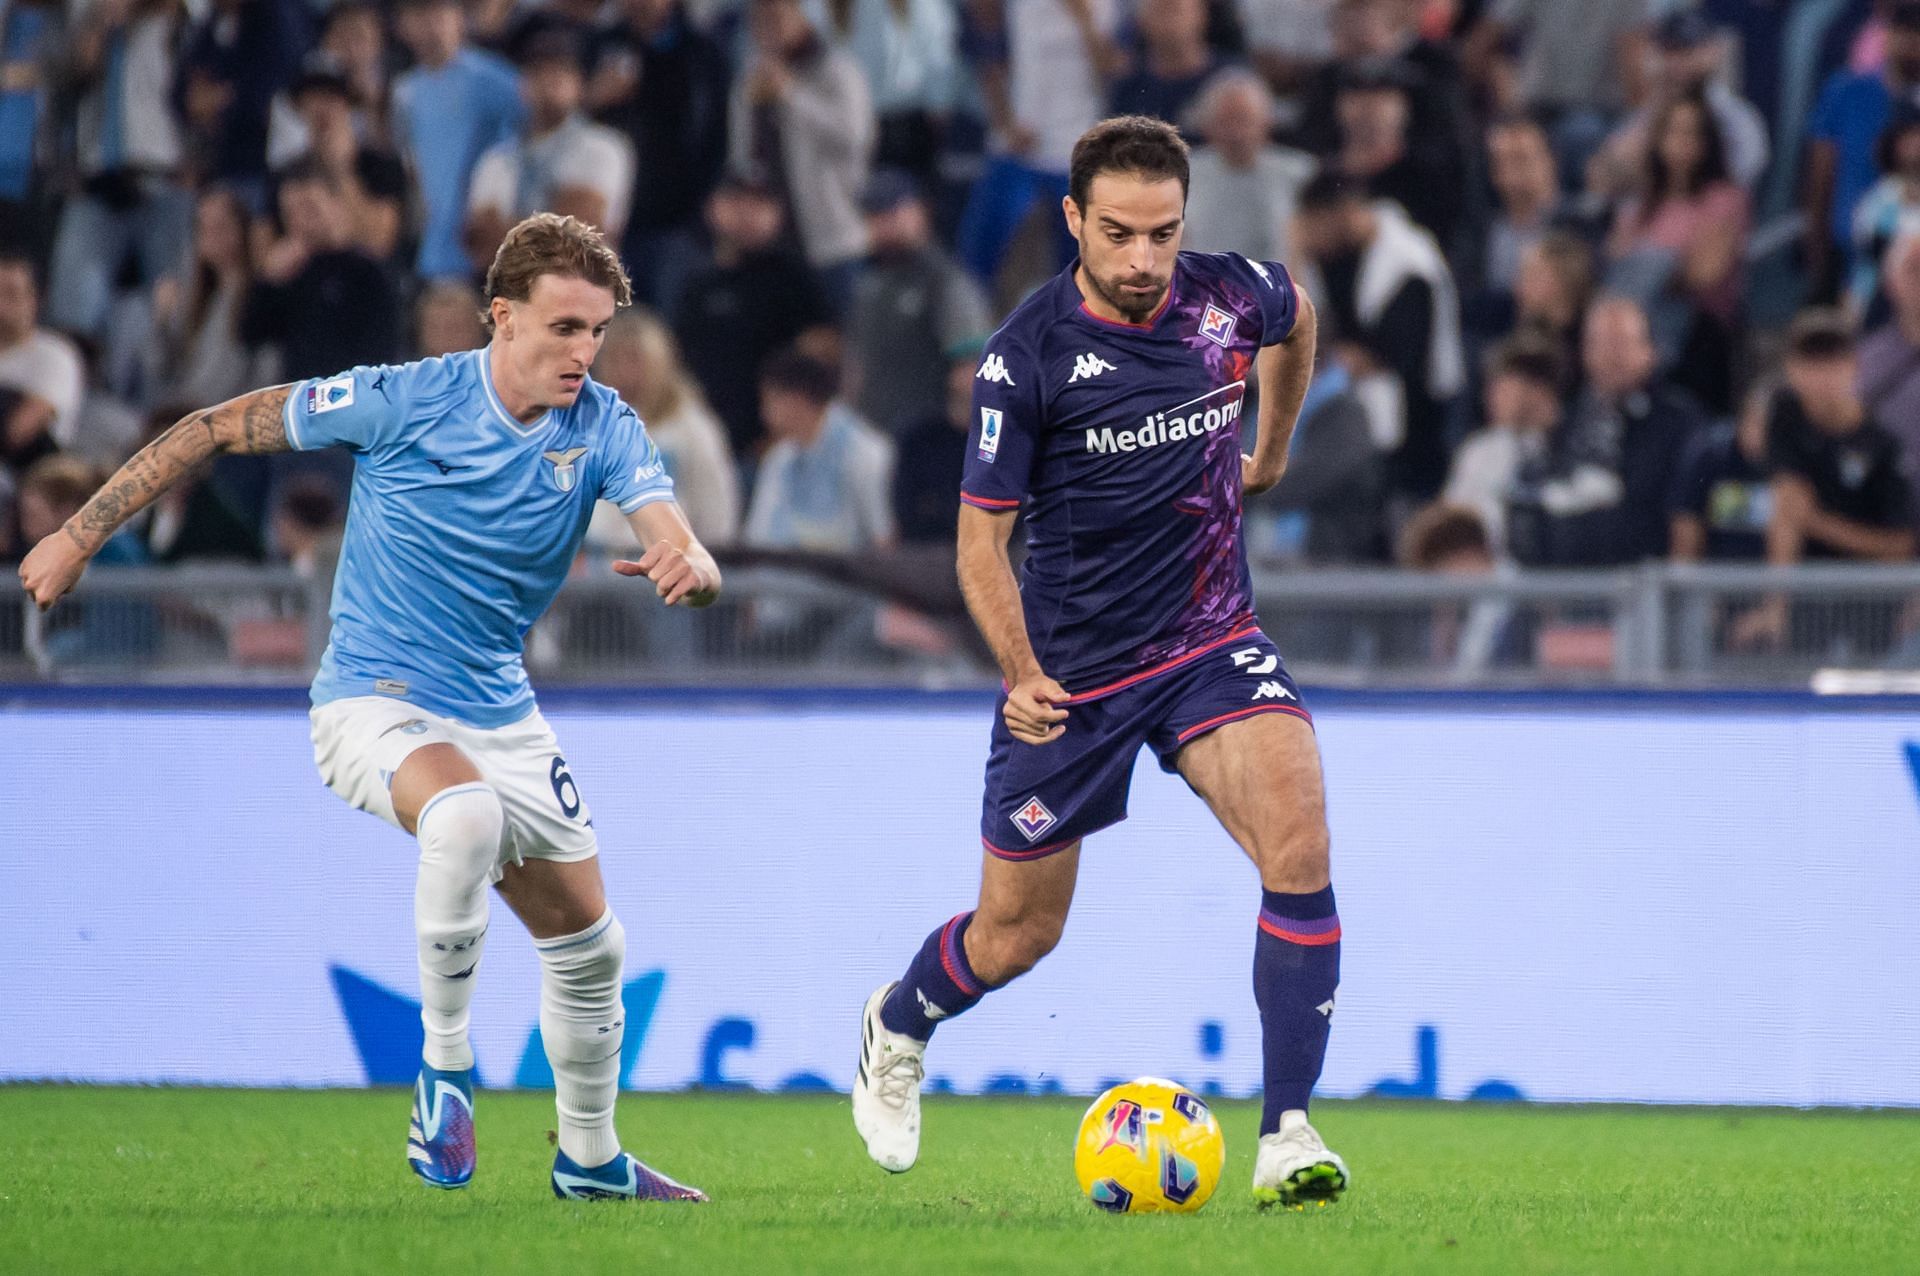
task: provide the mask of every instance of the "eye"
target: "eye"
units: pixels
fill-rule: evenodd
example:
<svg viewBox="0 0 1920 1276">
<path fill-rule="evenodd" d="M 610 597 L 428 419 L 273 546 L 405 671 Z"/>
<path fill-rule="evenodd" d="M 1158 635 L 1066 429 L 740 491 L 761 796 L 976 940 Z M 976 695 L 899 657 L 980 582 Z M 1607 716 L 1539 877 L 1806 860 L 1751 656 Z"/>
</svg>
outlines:
<svg viewBox="0 0 1920 1276">
<path fill-rule="evenodd" d="M 1125 243 L 1128 237 L 1127 233 L 1121 232 L 1109 232 L 1108 237 L 1111 242 L 1117 245 Z"/>
<path fill-rule="evenodd" d="M 1161 243 L 1170 242 L 1174 232 L 1170 230 L 1155 231 L 1154 237 L 1156 242 Z"/>
</svg>

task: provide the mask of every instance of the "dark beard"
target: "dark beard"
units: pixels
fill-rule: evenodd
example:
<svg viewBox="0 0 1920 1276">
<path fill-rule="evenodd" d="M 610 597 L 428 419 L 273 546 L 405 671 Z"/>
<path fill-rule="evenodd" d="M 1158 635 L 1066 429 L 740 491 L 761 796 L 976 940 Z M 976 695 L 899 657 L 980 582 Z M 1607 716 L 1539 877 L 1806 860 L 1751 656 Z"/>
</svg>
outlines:
<svg viewBox="0 0 1920 1276">
<path fill-rule="evenodd" d="M 1086 275 L 1093 287 L 1105 301 L 1121 314 L 1128 323 L 1140 325 L 1157 310 L 1166 295 L 1165 288 L 1145 302 L 1125 301 L 1089 270 Z"/>
</svg>

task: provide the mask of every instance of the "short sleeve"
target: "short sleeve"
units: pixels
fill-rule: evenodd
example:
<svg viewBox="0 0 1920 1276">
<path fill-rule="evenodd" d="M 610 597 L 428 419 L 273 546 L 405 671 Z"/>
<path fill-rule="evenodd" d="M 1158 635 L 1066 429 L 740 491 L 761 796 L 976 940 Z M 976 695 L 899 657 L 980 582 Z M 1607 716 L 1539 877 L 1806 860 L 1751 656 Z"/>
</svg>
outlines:
<svg viewBox="0 0 1920 1276">
<path fill-rule="evenodd" d="M 314 450 L 339 446 L 355 452 L 369 452 L 397 431 L 402 420 L 408 368 L 390 365 L 363 365 L 335 376 L 310 379 L 293 384 L 283 415 L 288 439 L 296 450 Z"/>
<path fill-rule="evenodd" d="M 1252 291 L 1262 319 L 1262 331 L 1259 344 L 1264 347 L 1281 343 L 1291 335 L 1298 316 L 1299 298 L 1297 287 L 1286 268 L 1278 262 L 1256 262 L 1234 253 L 1225 253 L 1220 256 L 1228 265 L 1228 274 Z"/>
<path fill-rule="evenodd" d="M 648 503 L 673 499 L 673 483 L 662 454 L 630 407 L 622 403 L 615 408 L 610 433 L 610 448 L 602 478 L 600 496 L 618 507 L 623 514 L 631 513 Z"/>
<path fill-rule="evenodd" d="M 1668 513 L 1675 515 L 1689 514 L 1705 517 L 1711 489 L 1711 472 L 1714 448 L 1712 440 L 1704 436 L 1694 440 L 1685 453 L 1668 491 Z"/>
<path fill-rule="evenodd" d="M 1790 473 L 1809 478 L 1812 469 L 1806 454 L 1804 433 L 1785 389 L 1776 393 L 1769 409 L 1767 435 L 1768 468 L 1775 473 Z"/>
<path fill-rule="evenodd" d="M 990 339 L 973 382 L 972 412 L 960 497 L 966 503 L 995 513 L 1018 509 L 1029 493 L 1034 467 L 1041 450 L 1042 431 L 1039 368 L 1023 343 L 1003 330 Z"/>
</svg>

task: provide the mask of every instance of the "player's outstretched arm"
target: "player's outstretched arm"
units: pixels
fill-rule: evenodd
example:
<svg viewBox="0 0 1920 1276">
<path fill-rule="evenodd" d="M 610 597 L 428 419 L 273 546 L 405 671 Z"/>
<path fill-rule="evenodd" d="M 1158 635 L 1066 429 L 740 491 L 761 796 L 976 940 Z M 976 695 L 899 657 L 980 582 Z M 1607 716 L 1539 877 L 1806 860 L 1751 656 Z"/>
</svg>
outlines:
<svg viewBox="0 0 1920 1276">
<path fill-rule="evenodd" d="M 721 588 L 721 572 L 708 550 L 698 541 L 676 501 L 660 500 L 643 505 L 626 516 L 640 543 L 648 547 L 640 559 L 614 561 L 612 570 L 624 576 L 643 576 L 652 581 L 660 598 L 668 605 L 683 603 L 696 608 L 708 606 L 717 599 Z"/>
<path fill-rule="evenodd" d="M 37 544 L 18 568 L 23 586 L 43 611 L 75 585 L 93 555 L 123 525 L 181 479 L 219 453 L 254 454 L 289 451 L 283 413 L 292 387 L 284 385 L 251 392 L 182 419 L 137 453 L 60 529 Z"/>
<path fill-rule="evenodd" d="M 1314 367 L 1317 338 L 1317 314 L 1308 296 L 1295 285 L 1299 311 L 1292 331 L 1282 342 L 1260 349 L 1255 361 L 1261 397 L 1253 453 L 1243 458 L 1243 488 L 1249 495 L 1267 491 L 1278 483 L 1285 470 L 1291 440 Z"/>
<path fill-rule="evenodd" d="M 1067 710 L 1057 707 L 1069 694 L 1040 668 L 1025 628 L 1024 611 L 1007 548 L 1017 516 L 1015 511 L 988 511 L 969 504 L 961 504 L 958 527 L 958 571 L 962 591 L 972 617 L 1000 665 L 1009 690 L 1003 713 L 1013 737 L 1029 744 L 1043 744 L 1063 735 Z"/>
</svg>

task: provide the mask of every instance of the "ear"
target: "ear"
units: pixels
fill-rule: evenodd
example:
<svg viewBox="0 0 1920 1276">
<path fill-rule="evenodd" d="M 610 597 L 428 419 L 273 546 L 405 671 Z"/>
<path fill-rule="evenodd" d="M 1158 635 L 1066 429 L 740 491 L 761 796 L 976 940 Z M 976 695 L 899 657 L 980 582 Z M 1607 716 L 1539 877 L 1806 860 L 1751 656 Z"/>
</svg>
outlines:
<svg viewBox="0 0 1920 1276">
<path fill-rule="evenodd" d="M 1076 240 L 1080 238 L 1083 222 L 1083 217 L 1080 209 L 1071 194 L 1063 197 L 1062 208 L 1068 230 L 1071 236 Z"/>
<path fill-rule="evenodd" d="M 512 305 L 507 299 L 497 296 L 492 299 L 489 308 L 496 332 L 506 338 L 511 340 Z"/>
</svg>

